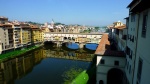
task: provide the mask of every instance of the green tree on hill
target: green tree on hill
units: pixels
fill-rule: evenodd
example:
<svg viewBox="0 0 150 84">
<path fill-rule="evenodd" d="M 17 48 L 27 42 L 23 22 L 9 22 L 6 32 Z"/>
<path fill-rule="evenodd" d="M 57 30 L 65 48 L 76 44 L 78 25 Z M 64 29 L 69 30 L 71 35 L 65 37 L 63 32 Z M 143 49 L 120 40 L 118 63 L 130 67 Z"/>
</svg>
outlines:
<svg viewBox="0 0 150 84">
<path fill-rule="evenodd" d="M 95 27 L 95 30 L 98 31 L 100 27 Z"/>
</svg>

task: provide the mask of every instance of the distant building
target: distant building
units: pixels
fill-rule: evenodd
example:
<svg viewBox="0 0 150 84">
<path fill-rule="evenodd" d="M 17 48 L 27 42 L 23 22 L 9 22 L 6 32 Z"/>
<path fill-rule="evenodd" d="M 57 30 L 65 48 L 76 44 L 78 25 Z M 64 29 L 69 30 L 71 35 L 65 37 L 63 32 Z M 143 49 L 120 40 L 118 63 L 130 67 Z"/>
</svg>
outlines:
<svg viewBox="0 0 150 84">
<path fill-rule="evenodd" d="M 30 46 L 31 44 L 31 28 L 29 24 L 23 23 L 21 25 L 20 23 L 21 29 L 21 43 L 23 47 L 26 46 Z"/>
<path fill-rule="evenodd" d="M 7 23 L 8 22 L 8 18 L 4 17 L 0 17 L 0 52 L 2 53 L 13 49 L 14 48 L 13 35 L 13 30 L 12 25 Z"/>
<path fill-rule="evenodd" d="M 2 44 L 2 40 L 1 39 L 3 39 L 1 35 L 0 37 L 0 54 L 1 54 L 3 50 L 2 47 L 3 47 Z M 1 28 L 3 27 L 0 23 L 0 33 L 2 33 L 2 29 Z"/>
<path fill-rule="evenodd" d="M 31 36 L 32 34 L 31 39 L 32 37 L 31 41 L 32 39 L 32 44 L 38 44 L 42 43 L 44 39 L 42 30 L 36 25 L 30 25 L 31 29 Z"/>
<path fill-rule="evenodd" d="M 14 48 L 18 48 L 22 47 L 21 41 L 22 39 L 21 35 L 22 37 L 21 33 L 21 29 L 20 24 L 12 24 L 13 32 L 13 37 L 14 41 L 13 39 L 14 43 L 13 41 L 14 45 Z"/>
<path fill-rule="evenodd" d="M 114 22 L 113 25 L 109 26 L 108 25 L 109 35 L 109 39 L 113 41 L 113 42 L 117 47 L 118 50 L 125 51 L 126 47 L 126 42 L 127 34 L 127 30 L 126 25 L 119 21 L 118 22 Z"/>
<path fill-rule="evenodd" d="M 0 17 L 0 24 L 6 24 L 4 23 L 8 22 L 8 18 L 1 16 Z"/>
</svg>

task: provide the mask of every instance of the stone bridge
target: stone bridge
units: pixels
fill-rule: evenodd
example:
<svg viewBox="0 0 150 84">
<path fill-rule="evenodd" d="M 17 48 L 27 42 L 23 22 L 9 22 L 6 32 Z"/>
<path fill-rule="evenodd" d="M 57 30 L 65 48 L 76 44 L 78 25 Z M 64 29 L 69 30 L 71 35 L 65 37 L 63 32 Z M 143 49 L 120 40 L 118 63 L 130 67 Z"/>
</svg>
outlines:
<svg viewBox="0 0 150 84">
<path fill-rule="evenodd" d="M 44 41 L 46 42 L 47 41 L 51 41 L 57 43 L 71 42 L 76 43 L 82 44 L 83 42 L 83 44 L 90 43 L 94 43 L 98 44 L 100 41 L 103 33 L 58 33 L 46 32 L 44 35 Z"/>
</svg>

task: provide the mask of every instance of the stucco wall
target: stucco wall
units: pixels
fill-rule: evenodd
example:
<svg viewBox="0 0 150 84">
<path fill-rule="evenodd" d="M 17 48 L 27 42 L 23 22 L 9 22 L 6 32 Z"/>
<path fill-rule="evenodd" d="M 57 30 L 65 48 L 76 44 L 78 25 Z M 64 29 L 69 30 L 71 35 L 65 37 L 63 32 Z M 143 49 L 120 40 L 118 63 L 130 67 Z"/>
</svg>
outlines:
<svg viewBox="0 0 150 84">
<path fill-rule="evenodd" d="M 97 68 L 97 72 L 96 70 L 97 74 L 96 79 L 97 80 L 97 84 L 99 84 L 99 80 L 103 80 L 104 82 L 104 84 L 107 84 L 107 74 L 109 70 L 113 68 L 117 68 L 123 71 L 124 73 L 124 67 L 126 62 L 125 61 L 125 57 L 121 57 L 107 56 L 97 56 L 97 64 L 96 62 Z M 114 63 L 115 61 L 119 61 L 119 66 L 115 66 Z M 100 60 L 103 59 L 105 60 L 105 63 L 104 64 L 100 64 Z"/>
<path fill-rule="evenodd" d="M 140 21 L 139 25 L 138 38 L 137 51 L 136 55 L 137 53 L 136 57 L 137 55 L 136 60 L 136 64 L 134 74 L 134 84 L 136 84 L 137 80 L 137 76 L 138 66 L 139 59 L 140 57 L 143 61 L 142 67 L 141 80 L 140 84 L 150 84 L 150 77 L 149 79 L 150 73 L 150 49 L 149 44 L 150 46 L 149 42 L 150 44 L 150 32 L 149 34 L 150 30 L 150 23 L 149 25 L 150 21 L 150 9 L 146 10 L 148 11 L 148 19 L 147 23 L 146 36 L 144 39 L 142 36 L 142 31 L 143 17 L 143 12 L 145 12 L 144 10 L 141 14 L 140 12 Z"/>
</svg>

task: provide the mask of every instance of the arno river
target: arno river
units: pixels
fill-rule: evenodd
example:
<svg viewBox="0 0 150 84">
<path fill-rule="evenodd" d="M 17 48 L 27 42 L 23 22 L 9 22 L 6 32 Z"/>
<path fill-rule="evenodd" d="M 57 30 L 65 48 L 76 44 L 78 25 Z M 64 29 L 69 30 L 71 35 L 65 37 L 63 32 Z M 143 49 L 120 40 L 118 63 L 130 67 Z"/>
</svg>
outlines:
<svg viewBox="0 0 150 84">
<path fill-rule="evenodd" d="M 5 61 L 0 64 L 0 68 L 4 68 L 2 69 L 0 69 L 0 84 L 61 84 L 69 82 L 75 77 L 77 73 L 79 73 L 84 70 L 88 69 L 90 66 L 90 64 L 94 55 L 95 50 L 97 46 L 96 44 L 87 44 L 83 49 L 79 49 L 77 44 L 71 43 L 67 43 L 69 44 L 65 44 L 60 47 L 56 47 L 56 45 L 54 44 L 47 44 L 44 46 L 40 48 L 35 50 L 31 53 L 27 53 L 26 55 L 15 58 Z"/>
</svg>

